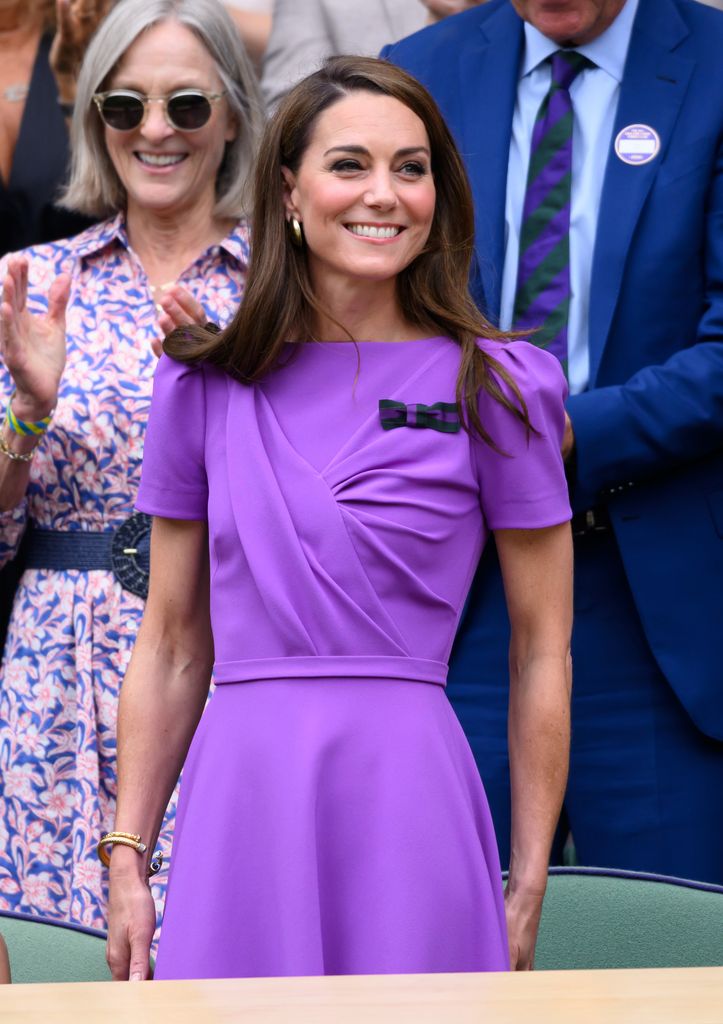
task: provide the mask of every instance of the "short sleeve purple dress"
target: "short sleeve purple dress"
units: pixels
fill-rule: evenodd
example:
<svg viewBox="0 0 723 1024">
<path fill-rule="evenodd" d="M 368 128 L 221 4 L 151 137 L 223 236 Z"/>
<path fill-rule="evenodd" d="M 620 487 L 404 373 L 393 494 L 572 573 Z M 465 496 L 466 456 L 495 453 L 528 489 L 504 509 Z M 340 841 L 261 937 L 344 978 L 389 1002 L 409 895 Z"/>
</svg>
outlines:
<svg viewBox="0 0 723 1024">
<path fill-rule="evenodd" d="M 468 587 L 490 529 L 550 527 L 571 517 L 560 451 L 565 383 L 556 359 L 525 343 L 479 342 L 515 377 L 537 433 L 530 435 L 512 414 L 484 393 L 479 397 L 482 421 L 505 455 L 460 430 L 438 429 L 455 414 L 418 409 L 453 402 L 460 350 L 450 339 L 437 337 L 399 343 L 311 343 L 289 346 L 289 360 L 262 384 L 244 387 L 212 366 L 186 367 L 163 356 L 156 372 L 138 507 L 157 516 L 208 521 L 216 688 L 194 738 L 184 769 L 156 978 L 181 978 L 505 970 L 508 959 L 499 859 L 483 788 L 465 737 L 444 693 L 447 660 Z"/>
</svg>

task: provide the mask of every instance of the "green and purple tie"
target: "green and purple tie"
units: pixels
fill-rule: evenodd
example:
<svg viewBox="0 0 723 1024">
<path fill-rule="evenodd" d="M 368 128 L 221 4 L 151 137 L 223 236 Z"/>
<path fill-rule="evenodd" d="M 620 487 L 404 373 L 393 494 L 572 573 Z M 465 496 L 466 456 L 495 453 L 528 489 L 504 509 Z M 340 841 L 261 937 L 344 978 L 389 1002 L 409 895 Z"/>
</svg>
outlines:
<svg viewBox="0 0 723 1024">
<path fill-rule="evenodd" d="M 569 88 L 582 69 L 594 66 L 590 60 L 577 52 L 559 50 L 549 58 L 552 68 L 550 88 L 539 109 L 533 129 L 528 176 L 520 232 L 520 251 L 513 321 L 515 330 L 538 330 L 529 338 L 533 343 L 550 351 L 558 358 L 567 372 L 568 346 L 568 319 L 571 290 L 570 285 L 569 242 L 572 160 L 573 113 Z"/>
</svg>

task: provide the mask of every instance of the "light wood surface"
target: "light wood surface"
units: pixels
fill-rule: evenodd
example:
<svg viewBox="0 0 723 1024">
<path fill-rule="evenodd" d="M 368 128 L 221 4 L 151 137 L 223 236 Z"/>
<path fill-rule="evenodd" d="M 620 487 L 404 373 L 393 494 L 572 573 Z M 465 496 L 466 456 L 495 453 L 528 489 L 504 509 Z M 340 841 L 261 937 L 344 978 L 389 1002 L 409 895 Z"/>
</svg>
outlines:
<svg viewBox="0 0 723 1024">
<path fill-rule="evenodd" d="M 624 1024 L 723 1024 L 723 967 L 680 969 L 547 972 L 524 974 L 477 974 L 234 980 L 107 984 L 26 985 L 6 986 L 0 990 L 0 1020 L 5 1024 L 26 1024 L 37 1021 L 70 1024 L 86 1021 L 108 1021 L 114 1024 L 213 1024 L 230 1021 L 258 1024 L 428 1024 Z"/>
</svg>

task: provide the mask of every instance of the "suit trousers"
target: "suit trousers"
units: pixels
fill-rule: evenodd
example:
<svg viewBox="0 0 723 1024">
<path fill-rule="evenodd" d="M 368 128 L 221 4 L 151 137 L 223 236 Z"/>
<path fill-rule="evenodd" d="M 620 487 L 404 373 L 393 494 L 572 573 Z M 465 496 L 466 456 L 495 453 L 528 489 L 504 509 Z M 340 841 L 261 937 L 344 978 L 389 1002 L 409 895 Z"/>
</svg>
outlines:
<svg viewBox="0 0 723 1024">
<path fill-rule="evenodd" d="M 571 768 L 564 807 L 580 864 L 657 873 L 723 884 L 723 818 L 720 795 L 723 791 L 723 744 L 702 734 L 693 723 L 662 674 L 647 643 L 612 531 L 575 538 L 575 619 L 572 645 L 573 671 Z M 509 627 L 499 566 L 493 543 L 483 554 L 452 654 L 447 692 L 469 740 L 483 780 L 495 824 L 503 869 L 510 863 L 510 795 L 507 735 Z M 559 860 L 560 847 L 553 849 L 553 862 Z"/>
</svg>

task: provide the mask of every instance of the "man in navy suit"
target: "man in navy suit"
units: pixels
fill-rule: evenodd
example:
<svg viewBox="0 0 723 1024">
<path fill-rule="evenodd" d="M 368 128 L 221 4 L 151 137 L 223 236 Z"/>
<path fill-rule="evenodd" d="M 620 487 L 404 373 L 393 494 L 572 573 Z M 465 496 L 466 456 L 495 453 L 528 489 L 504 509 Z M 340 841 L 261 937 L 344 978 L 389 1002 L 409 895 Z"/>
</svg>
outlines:
<svg viewBox="0 0 723 1024">
<path fill-rule="evenodd" d="M 505 328 L 513 326 L 524 200 L 534 119 L 551 81 L 551 54 L 560 49 L 578 51 L 590 60 L 569 88 L 573 111 L 571 197 L 569 226 L 568 429 L 564 445 L 575 515 L 576 583 L 571 769 L 565 811 L 581 863 L 648 871 L 723 883 L 723 291 L 723 14 L 692 0 L 494 0 L 419 33 L 387 49 L 383 54 L 418 77 L 433 92 L 466 158 L 475 198 L 477 267 L 471 284 L 482 311 Z M 448 690 L 478 760 L 497 826 L 503 863 L 509 860 L 510 809 L 506 738 L 508 625 L 496 556 L 491 550 L 483 558 L 453 652 Z"/>
</svg>

